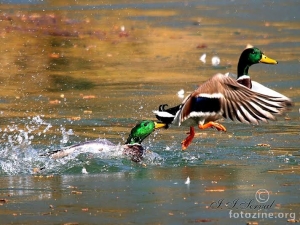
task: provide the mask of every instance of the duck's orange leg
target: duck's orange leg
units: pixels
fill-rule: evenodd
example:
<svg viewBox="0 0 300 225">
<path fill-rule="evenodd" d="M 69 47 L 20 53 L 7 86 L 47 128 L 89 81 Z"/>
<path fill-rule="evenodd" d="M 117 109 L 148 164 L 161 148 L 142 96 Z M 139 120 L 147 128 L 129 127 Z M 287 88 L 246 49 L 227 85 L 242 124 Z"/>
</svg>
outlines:
<svg viewBox="0 0 300 225">
<path fill-rule="evenodd" d="M 202 125 L 198 125 L 199 129 L 215 128 L 219 131 L 223 131 L 226 132 L 226 128 L 222 125 L 218 123 L 212 121 Z M 195 132 L 194 127 L 190 127 L 190 131 L 188 137 L 187 135 L 186 139 L 181 142 L 182 146 L 182 150 L 186 150 L 187 148 L 191 143 L 195 135 Z"/>
<path fill-rule="evenodd" d="M 190 127 L 190 131 L 188 136 L 181 142 L 182 146 L 182 150 L 186 150 L 189 145 L 190 145 L 195 135 L 194 127 Z"/>
<path fill-rule="evenodd" d="M 223 131 L 226 132 L 226 128 L 222 125 L 218 123 L 214 122 L 210 121 L 212 122 L 205 123 L 207 124 L 199 125 L 198 124 L 199 129 L 214 128 L 215 128 L 219 131 Z"/>
</svg>

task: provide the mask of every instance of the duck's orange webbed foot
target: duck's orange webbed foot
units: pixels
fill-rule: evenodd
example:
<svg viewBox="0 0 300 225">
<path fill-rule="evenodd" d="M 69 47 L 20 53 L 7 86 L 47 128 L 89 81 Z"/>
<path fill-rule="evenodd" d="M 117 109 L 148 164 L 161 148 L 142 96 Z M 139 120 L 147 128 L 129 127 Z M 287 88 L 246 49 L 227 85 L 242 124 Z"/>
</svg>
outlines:
<svg viewBox="0 0 300 225">
<path fill-rule="evenodd" d="M 188 136 L 181 142 L 182 146 L 182 150 L 186 150 L 189 145 L 190 145 L 195 135 L 194 127 L 190 127 L 190 131 Z"/>
<path fill-rule="evenodd" d="M 207 124 L 199 125 L 198 124 L 199 129 L 214 128 L 215 128 L 219 131 L 223 131 L 226 132 L 226 128 L 221 124 L 214 122 L 210 121 L 212 122 L 205 123 Z"/>
</svg>

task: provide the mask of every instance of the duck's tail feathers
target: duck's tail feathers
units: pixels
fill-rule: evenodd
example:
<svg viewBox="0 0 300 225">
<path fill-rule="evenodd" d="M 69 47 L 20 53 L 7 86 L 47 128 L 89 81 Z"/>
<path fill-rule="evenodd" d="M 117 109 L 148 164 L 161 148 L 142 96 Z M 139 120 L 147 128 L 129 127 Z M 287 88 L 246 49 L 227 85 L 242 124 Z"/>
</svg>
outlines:
<svg viewBox="0 0 300 225">
<path fill-rule="evenodd" d="M 182 105 L 183 104 L 180 104 L 176 106 L 171 108 L 165 109 L 165 107 L 169 105 L 166 104 L 163 104 L 159 106 L 159 110 L 157 110 L 153 111 L 156 116 L 157 119 L 162 122 L 166 124 L 166 129 L 168 128 L 170 124 L 172 124 L 173 121 L 178 111 L 181 109 Z"/>
</svg>

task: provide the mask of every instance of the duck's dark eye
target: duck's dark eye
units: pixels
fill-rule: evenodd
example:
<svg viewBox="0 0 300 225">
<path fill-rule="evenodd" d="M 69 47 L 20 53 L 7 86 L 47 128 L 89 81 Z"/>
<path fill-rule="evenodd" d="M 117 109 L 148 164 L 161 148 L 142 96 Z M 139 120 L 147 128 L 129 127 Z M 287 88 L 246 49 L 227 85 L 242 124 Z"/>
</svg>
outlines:
<svg viewBox="0 0 300 225">
<path fill-rule="evenodd" d="M 148 124 L 148 122 L 144 123 L 144 126 L 147 126 Z"/>
</svg>

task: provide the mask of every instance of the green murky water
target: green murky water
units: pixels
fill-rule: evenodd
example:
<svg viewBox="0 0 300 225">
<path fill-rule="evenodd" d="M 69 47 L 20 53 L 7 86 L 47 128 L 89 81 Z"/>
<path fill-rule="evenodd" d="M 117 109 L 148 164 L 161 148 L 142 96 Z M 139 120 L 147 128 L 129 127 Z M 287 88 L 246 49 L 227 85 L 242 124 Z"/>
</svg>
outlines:
<svg viewBox="0 0 300 225">
<path fill-rule="evenodd" d="M 261 224 L 285 224 L 290 219 L 299 220 L 299 92 L 300 26 L 297 1 L 272 2 L 266 1 L 224 1 L 215 2 L 205 1 L 170 2 L 152 1 L 143 2 L 137 1 L 30 1 L 5 1 L 0 3 L 0 84 L 1 139 L 0 146 L 0 203 L 1 223 L 6 224 L 117 224 L 245 224 L 252 221 Z M 250 68 L 251 78 L 292 98 L 295 104 L 293 110 L 277 121 L 259 126 L 250 126 L 226 121 L 222 122 L 227 129 L 227 134 L 211 130 L 201 132 L 186 152 L 182 152 L 180 143 L 188 129 L 174 127 L 151 134 L 143 143 L 155 156 L 142 164 L 135 164 L 125 158 L 107 153 L 102 155 L 84 154 L 57 161 L 39 157 L 39 153 L 68 145 L 98 138 L 107 139 L 116 144 L 124 142 L 131 128 L 139 121 L 145 119 L 154 119 L 153 111 L 163 102 L 173 106 L 183 100 L 176 95 L 180 89 L 184 89 L 186 94 L 215 73 L 235 72 L 240 53 L 248 43 L 257 46 L 269 56 L 279 61 L 277 66 L 255 65 Z M 269 209 L 258 211 L 255 196 L 258 189 L 266 189 L 269 193 Z M 247 218 L 243 213 L 273 213 L 273 218 Z M 33 168 L 47 165 L 44 177 L 33 175 Z M 213 67 L 210 61 L 213 56 L 218 56 L 221 60 L 220 66 Z M 205 53 L 208 60 L 205 64 L 198 59 Z M 188 176 L 191 180 L 191 184 L 184 184 Z M 82 168 L 86 169 L 89 174 L 82 174 Z"/>
</svg>

